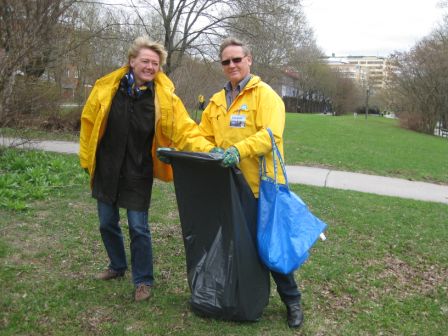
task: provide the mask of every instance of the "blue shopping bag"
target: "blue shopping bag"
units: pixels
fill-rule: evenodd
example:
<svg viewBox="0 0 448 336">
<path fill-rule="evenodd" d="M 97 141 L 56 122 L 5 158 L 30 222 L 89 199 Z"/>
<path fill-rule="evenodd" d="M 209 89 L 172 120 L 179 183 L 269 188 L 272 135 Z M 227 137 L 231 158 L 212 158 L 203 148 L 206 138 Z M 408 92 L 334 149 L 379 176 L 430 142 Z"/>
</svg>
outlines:
<svg viewBox="0 0 448 336">
<path fill-rule="evenodd" d="M 271 270 L 284 274 L 288 274 L 299 268 L 307 259 L 309 255 L 309 250 L 323 232 L 327 226 L 323 221 L 313 215 L 301 198 L 289 189 L 286 172 L 281 154 L 273 138 L 272 131 L 268 129 L 271 138 L 274 167 L 274 179 L 266 175 L 266 162 L 264 156 L 260 160 L 260 186 L 258 203 L 257 232 L 257 239 L 259 255 L 263 263 Z M 285 178 L 285 185 L 277 182 L 277 163 L 276 156 L 280 164 Z"/>
</svg>

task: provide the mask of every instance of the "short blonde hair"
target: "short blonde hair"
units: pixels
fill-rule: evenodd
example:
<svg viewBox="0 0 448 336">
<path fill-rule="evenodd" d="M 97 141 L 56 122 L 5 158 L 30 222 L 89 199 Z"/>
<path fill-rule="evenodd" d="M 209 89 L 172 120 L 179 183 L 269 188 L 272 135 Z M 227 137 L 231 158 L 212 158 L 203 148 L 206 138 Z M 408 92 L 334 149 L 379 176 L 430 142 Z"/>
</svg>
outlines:
<svg viewBox="0 0 448 336">
<path fill-rule="evenodd" d="M 128 53 L 128 65 L 131 59 L 137 57 L 141 49 L 149 49 L 153 51 L 159 55 L 160 61 L 160 66 L 162 66 L 166 63 L 167 53 L 163 45 L 157 42 L 153 41 L 147 36 L 138 36 L 133 42 L 129 48 Z"/>
</svg>

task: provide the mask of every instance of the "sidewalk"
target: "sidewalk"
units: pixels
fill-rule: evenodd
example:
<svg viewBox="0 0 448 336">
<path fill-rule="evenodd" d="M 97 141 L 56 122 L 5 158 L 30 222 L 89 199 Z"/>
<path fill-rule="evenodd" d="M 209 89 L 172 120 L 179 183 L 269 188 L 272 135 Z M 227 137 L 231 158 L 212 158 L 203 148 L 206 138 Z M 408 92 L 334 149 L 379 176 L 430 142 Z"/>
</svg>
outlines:
<svg viewBox="0 0 448 336">
<path fill-rule="evenodd" d="M 286 166 L 289 183 L 295 183 L 340 189 L 350 190 L 375 194 L 435 202 L 448 204 L 448 185 L 441 185 L 423 182 L 411 181 L 403 179 L 363 174 L 318 168 L 299 166 Z"/>
<path fill-rule="evenodd" d="M 356 191 L 418 200 L 442 203 L 448 204 L 448 185 L 441 185 L 395 178 L 340 171 L 302 166 L 286 166 L 289 182 L 315 186 Z M 13 143 L 25 148 L 42 150 L 61 153 L 78 154 L 79 148 L 79 143 L 60 141 L 33 141 L 29 143 L 20 144 L 20 140 L 7 138 L 0 138 L 0 146 L 6 146 Z"/>
</svg>

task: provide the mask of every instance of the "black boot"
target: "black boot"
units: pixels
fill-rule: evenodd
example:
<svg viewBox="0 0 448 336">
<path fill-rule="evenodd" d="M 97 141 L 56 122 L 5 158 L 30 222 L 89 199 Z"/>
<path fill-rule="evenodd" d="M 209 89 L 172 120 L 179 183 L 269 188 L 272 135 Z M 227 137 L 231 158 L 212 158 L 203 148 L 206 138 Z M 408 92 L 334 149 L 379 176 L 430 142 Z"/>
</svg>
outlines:
<svg viewBox="0 0 448 336">
<path fill-rule="evenodd" d="M 298 328 L 300 327 L 302 323 L 304 318 L 300 303 L 299 302 L 296 302 L 292 303 L 286 304 L 287 312 L 287 318 L 288 326 L 291 328 Z"/>
</svg>

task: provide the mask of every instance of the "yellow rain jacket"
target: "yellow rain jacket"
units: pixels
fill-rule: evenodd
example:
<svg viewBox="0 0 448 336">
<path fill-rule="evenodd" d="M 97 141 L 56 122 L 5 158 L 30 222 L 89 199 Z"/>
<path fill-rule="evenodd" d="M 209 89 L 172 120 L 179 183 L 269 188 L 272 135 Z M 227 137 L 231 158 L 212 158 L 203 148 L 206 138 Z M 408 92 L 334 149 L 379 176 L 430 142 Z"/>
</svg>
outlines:
<svg viewBox="0 0 448 336">
<path fill-rule="evenodd" d="M 174 86 L 170 79 L 162 72 L 158 72 L 154 80 L 155 86 L 155 134 L 152 146 L 154 177 L 166 181 L 171 181 L 173 177 L 171 166 L 164 163 L 157 159 L 155 154 L 158 147 L 174 147 L 181 150 L 192 151 L 210 151 L 214 146 L 202 137 L 196 124 L 189 116 L 182 102 L 174 93 Z M 80 149 L 79 153 L 81 168 L 87 168 L 91 177 L 91 187 L 92 185 L 96 162 L 96 151 L 106 128 L 108 115 L 114 96 L 118 89 L 120 81 L 129 70 L 128 66 L 125 66 L 97 80 L 84 107 L 81 118 L 80 143 Z"/>
<path fill-rule="evenodd" d="M 209 140 L 217 146 L 226 149 L 231 146 L 235 146 L 238 150 L 240 155 L 239 167 L 254 194 L 258 199 L 259 187 L 259 157 L 264 155 L 266 159 L 268 176 L 274 177 L 274 171 L 272 157 L 272 147 L 269 134 L 266 129 L 271 129 L 278 147 L 283 157 L 283 142 L 282 138 L 285 121 L 285 107 L 283 101 L 272 88 L 257 76 L 253 76 L 228 109 L 224 89 L 214 95 L 202 115 L 200 126 L 201 133 Z M 277 163 L 277 175 L 279 183 L 284 183 L 284 177 L 279 163 Z"/>
</svg>

